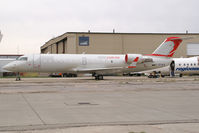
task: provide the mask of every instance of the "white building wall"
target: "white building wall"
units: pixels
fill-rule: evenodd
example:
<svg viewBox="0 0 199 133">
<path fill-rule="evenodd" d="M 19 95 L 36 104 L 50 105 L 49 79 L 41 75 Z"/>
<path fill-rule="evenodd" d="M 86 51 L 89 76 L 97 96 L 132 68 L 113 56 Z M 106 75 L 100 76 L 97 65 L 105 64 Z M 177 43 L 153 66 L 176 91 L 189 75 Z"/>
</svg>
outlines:
<svg viewBox="0 0 199 133">
<path fill-rule="evenodd" d="M 187 55 L 190 56 L 194 56 L 199 55 L 199 44 L 195 43 L 191 44 L 187 44 Z"/>
</svg>

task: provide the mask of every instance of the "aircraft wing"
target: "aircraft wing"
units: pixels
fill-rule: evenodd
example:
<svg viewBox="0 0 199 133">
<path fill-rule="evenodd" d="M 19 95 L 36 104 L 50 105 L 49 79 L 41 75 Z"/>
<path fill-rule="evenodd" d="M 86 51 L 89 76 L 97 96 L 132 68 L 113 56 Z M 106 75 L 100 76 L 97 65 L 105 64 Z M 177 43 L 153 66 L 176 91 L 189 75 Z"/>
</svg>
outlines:
<svg viewBox="0 0 199 133">
<path fill-rule="evenodd" d="M 94 73 L 92 72 L 103 74 L 116 72 L 120 72 L 125 68 L 123 67 L 111 67 L 107 68 L 80 68 L 72 69 L 77 72 L 88 73 Z"/>
</svg>

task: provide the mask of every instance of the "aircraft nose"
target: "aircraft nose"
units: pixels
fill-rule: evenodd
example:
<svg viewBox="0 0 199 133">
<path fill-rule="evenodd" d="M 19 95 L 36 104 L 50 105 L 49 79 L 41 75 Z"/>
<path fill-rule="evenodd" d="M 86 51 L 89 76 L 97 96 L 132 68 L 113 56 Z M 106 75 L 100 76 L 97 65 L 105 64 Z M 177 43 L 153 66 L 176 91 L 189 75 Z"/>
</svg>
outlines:
<svg viewBox="0 0 199 133">
<path fill-rule="evenodd" d="M 16 66 L 16 64 L 8 64 L 4 66 L 3 65 L 3 69 L 10 71 L 14 71 Z"/>
</svg>

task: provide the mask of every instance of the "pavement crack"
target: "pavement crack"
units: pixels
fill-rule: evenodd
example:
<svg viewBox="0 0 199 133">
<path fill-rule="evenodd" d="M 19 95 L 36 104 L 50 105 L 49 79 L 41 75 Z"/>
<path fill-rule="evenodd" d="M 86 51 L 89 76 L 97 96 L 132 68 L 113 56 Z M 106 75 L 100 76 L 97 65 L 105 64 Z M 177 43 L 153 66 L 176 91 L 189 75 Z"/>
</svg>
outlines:
<svg viewBox="0 0 199 133">
<path fill-rule="evenodd" d="M 31 109 L 36 115 L 42 123 L 42 124 L 46 125 L 45 121 L 43 120 L 42 119 L 38 112 L 36 111 L 27 99 L 23 94 L 21 94 L 23 98 L 28 105 Z"/>
</svg>

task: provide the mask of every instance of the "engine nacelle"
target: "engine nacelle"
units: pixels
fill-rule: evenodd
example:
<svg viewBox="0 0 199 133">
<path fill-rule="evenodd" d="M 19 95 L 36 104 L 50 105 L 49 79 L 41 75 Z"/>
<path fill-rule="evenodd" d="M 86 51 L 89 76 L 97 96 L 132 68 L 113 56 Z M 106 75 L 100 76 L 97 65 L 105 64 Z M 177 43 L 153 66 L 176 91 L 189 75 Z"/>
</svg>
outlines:
<svg viewBox="0 0 199 133">
<path fill-rule="evenodd" d="M 142 63 L 153 62 L 153 58 L 147 57 L 149 56 L 144 56 L 140 54 L 126 54 L 125 57 L 125 61 L 127 64 L 138 63 Z"/>
<path fill-rule="evenodd" d="M 153 58 L 148 57 L 144 56 L 143 57 L 141 62 L 143 63 L 152 62 L 153 62 Z"/>
<path fill-rule="evenodd" d="M 133 64 L 131 63 L 135 62 L 138 63 L 136 62 L 141 62 L 143 57 L 141 54 L 126 54 L 125 57 L 125 62 L 128 64 Z"/>
</svg>

